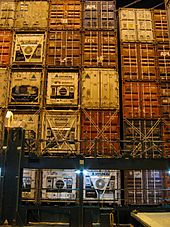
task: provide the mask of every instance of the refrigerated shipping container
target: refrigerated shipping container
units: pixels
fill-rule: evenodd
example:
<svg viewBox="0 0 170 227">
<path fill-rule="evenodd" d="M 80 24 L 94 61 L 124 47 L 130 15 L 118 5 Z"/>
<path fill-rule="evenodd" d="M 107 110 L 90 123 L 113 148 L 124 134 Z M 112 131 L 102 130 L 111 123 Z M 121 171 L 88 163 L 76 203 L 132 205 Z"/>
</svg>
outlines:
<svg viewBox="0 0 170 227">
<path fill-rule="evenodd" d="M 159 158 L 163 156 L 163 151 L 161 133 L 161 120 L 159 119 L 155 120 L 135 119 L 128 119 L 124 118 L 124 131 L 123 136 L 124 146 L 123 150 L 124 155 L 133 157 L 146 158 Z"/>
<path fill-rule="evenodd" d="M 0 68 L 0 92 L 1 96 L 0 101 L 0 108 L 6 108 L 8 103 L 9 91 L 9 86 L 10 76 L 7 68 Z"/>
<path fill-rule="evenodd" d="M 56 106 L 54 105 L 71 106 L 77 106 L 78 104 L 78 73 L 74 72 L 50 72 L 48 73 L 47 86 L 47 95 L 46 104 L 49 105 Z"/>
<path fill-rule="evenodd" d="M 111 109 L 115 109 L 119 108 L 119 89 L 118 72 L 112 69 L 108 69 L 90 68 L 92 69 L 86 68 L 82 73 L 82 83 L 81 87 L 82 93 L 82 101 L 81 106 L 84 108 L 88 108 L 92 109 L 95 108 L 99 109 L 102 108 L 102 109 L 106 108 Z"/>
<path fill-rule="evenodd" d="M 42 89 L 41 90 L 42 80 L 42 74 L 43 73 L 34 71 L 35 72 L 28 71 L 22 72 L 24 71 L 19 71 L 17 72 L 13 72 L 12 71 L 11 76 L 10 93 L 9 104 L 14 105 L 38 105 L 40 104 Z"/>
<path fill-rule="evenodd" d="M 158 67 L 159 77 L 161 81 L 170 81 L 170 44 L 168 43 L 158 43 L 157 46 L 158 65 Z"/>
<path fill-rule="evenodd" d="M 49 6 L 48 1 L 33 1 L 23 0 L 16 3 L 15 23 L 14 25 L 15 29 L 37 29 L 41 30 L 42 29 L 46 29 L 48 24 L 48 10 Z"/>
<path fill-rule="evenodd" d="M 52 155 L 71 155 L 78 154 L 79 152 L 79 148 L 80 144 L 79 137 L 80 132 L 79 131 L 79 111 L 65 110 L 61 111 L 57 110 L 48 110 L 50 111 L 45 110 L 43 113 L 42 120 L 42 138 L 44 141 L 42 145 L 42 154 L 47 153 L 51 154 Z"/>
<path fill-rule="evenodd" d="M 159 87 L 158 83 L 154 82 L 138 82 L 138 83 L 134 81 L 135 82 L 124 82 L 122 85 L 122 99 L 123 117 L 128 118 L 142 118 L 146 119 L 149 118 L 151 119 L 160 117 L 160 111 L 161 107 L 159 97 Z"/>
<path fill-rule="evenodd" d="M 41 193 L 41 197 L 42 201 L 59 202 L 75 202 L 76 200 L 77 194 L 79 193 L 77 185 L 76 172 L 76 170 L 69 169 L 71 170 L 63 169 L 52 169 L 46 170 L 48 169 L 43 169 L 42 172 L 42 180 Z"/>
<path fill-rule="evenodd" d="M 161 116 L 166 119 L 168 119 L 170 116 L 170 83 L 160 83 L 160 98 L 161 112 Z"/>
<path fill-rule="evenodd" d="M 89 1 L 84 1 L 83 4 L 83 29 L 94 30 L 92 29 L 110 30 L 114 30 L 116 33 L 116 26 L 117 22 L 116 13 L 116 5 L 115 1 L 102 1 L 104 0 L 96 1 L 91 0 Z"/>
<path fill-rule="evenodd" d="M 6 1 L 1 1 L 0 4 L 0 28 L 3 29 L 9 29 L 13 28 L 14 24 L 15 11 L 16 5 L 15 1 L 13 0 L 10 0 Z"/>
<path fill-rule="evenodd" d="M 38 139 L 38 135 L 39 117 L 39 111 L 31 113 L 32 112 L 25 113 L 19 112 L 13 112 L 13 126 L 18 127 L 23 127 L 25 130 L 25 136 L 24 151 L 28 153 L 28 152 L 30 153 L 32 152 L 37 153 L 38 151 L 38 142 L 37 144 Z"/>
<path fill-rule="evenodd" d="M 12 36 L 13 36 L 11 31 L 0 30 L 0 66 L 9 66 L 10 62 L 11 51 L 12 43 L 12 38 L 13 40 Z"/>
<path fill-rule="evenodd" d="M 22 200 L 28 200 L 30 201 L 35 200 L 36 194 L 36 176 L 37 178 L 36 174 L 37 170 L 33 169 L 23 169 L 22 182 L 22 189 L 21 187 L 22 194 Z"/>
<path fill-rule="evenodd" d="M 34 33 L 26 33 L 20 34 L 16 33 L 14 36 L 13 48 L 13 52 L 12 61 L 14 63 L 26 63 L 26 64 L 30 63 L 35 64 L 37 63 L 42 64 L 44 59 L 44 49 L 45 35 L 41 33 L 42 34 Z"/>
<path fill-rule="evenodd" d="M 121 57 L 121 61 L 122 79 L 125 80 L 135 80 L 150 81 L 154 81 L 158 79 L 157 70 L 157 60 L 156 45 L 152 44 L 142 43 L 132 43 L 128 42 L 130 43 L 121 43 L 120 50 Z"/>
<path fill-rule="evenodd" d="M 80 38 L 80 32 L 78 31 L 50 31 L 48 35 L 47 54 L 47 66 L 56 67 L 79 67 L 81 62 L 81 57 Z"/>
<path fill-rule="evenodd" d="M 168 25 L 167 20 L 168 22 L 168 16 L 166 10 L 153 10 L 153 20 L 154 26 L 155 40 L 158 42 L 169 42 L 168 29 Z"/>
<path fill-rule="evenodd" d="M 163 171 L 159 170 L 125 170 L 124 175 L 124 195 L 125 201 L 124 201 L 126 205 L 158 205 L 163 203 L 164 199 L 164 193 L 163 188 L 164 190 L 163 175 Z"/>
<path fill-rule="evenodd" d="M 121 42 L 138 42 L 136 41 L 143 42 L 153 42 L 154 40 L 154 30 L 152 20 L 152 13 L 150 9 L 137 9 L 125 8 L 121 8 L 119 11 L 119 22 L 120 34 L 120 38 Z"/>
<path fill-rule="evenodd" d="M 119 145 L 120 139 L 120 131 L 119 114 L 118 110 L 88 110 L 82 109 L 81 116 L 81 152 L 84 156 L 101 157 L 116 157 L 120 155 L 120 149 Z"/>
<path fill-rule="evenodd" d="M 116 204 L 120 204 L 121 202 L 121 195 L 120 176 L 120 171 L 118 170 L 104 170 L 100 169 L 102 170 L 89 170 L 85 171 L 84 176 L 83 198 L 84 203 L 99 203 L 97 204 L 103 203 Z"/>
<path fill-rule="evenodd" d="M 81 27 L 81 21 L 82 5 L 80 0 L 57 0 L 52 0 L 51 2 L 50 0 L 49 19 L 49 28 L 55 30 L 65 30 L 69 29 L 73 30 L 80 29 Z"/>
<path fill-rule="evenodd" d="M 82 57 L 82 65 L 85 67 L 99 67 L 112 68 L 117 69 L 117 60 L 118 62 L 117 53 L 117 36 L 115 32 L 113 31 L 95 31 L 93 30 L 89 31 L 85 30 L 82 34 L 82 50 L 83 48 Z"/>
</svg>

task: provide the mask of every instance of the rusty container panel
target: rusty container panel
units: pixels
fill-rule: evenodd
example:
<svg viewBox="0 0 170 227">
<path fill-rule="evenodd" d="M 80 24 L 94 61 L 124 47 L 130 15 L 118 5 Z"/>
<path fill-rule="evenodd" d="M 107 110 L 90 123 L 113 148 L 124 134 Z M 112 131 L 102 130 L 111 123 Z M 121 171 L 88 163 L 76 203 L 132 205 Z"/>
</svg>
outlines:
<svg viewBox="0 0 170 227">
<path fill-rule="evenodd" d="M 112 157 L 119 156 L 120 154 L 119 139 L 120 141 L 120 131 L 119 114 L 117 110 L 116 111 L 106 110 L 82 110 L 81 115 L 81 153 L 86 156 L 110 157 Z"/>
<path fill-rule="evenodd" d="M 117 109 L 119 106 L 119 88 L 118 75 L 117 71 L 109 69 L 97 69 L 93 68 L 95 69 L 85 69 L 82 74 L 82 107 L 91 108 L 103 108 Z"/>
<path fill-rule="evenodd" d="M 76 67 L 80 66 L 81 59 L 80 42 L 80 32 L 78 31 L 56 31 L 52 32 L 49 32 L 48 42 L 47 49 L 47 65 L 53 67 L 60 67 L 64 66 L 69 67 L 71 66 Z"/>
<path fill-rule="evenodd" d="M 79 111 L 57 111 L 59 110 L 49 111 L 45 110 L 43 113 L 42 126 L 42 137 L 45 141 L 42 145 L 42 150 L 41 148 L 42 153 L 47 153 L 57 155 L 68 154 L 78 154 L 79 152 L 79 144 L 80 146 L 79 137 Z"/>
<path fill-rule="evenodd" d="M 155 56 L 156 56 L 156 52 L 155 45 L 146 43 L 139 43 L 141 44 L 133 43 L 122 43 L 121 46 L 121 59 L 122 79 L 125 80 L 132 80 L 153 81 L 157 79 L 157 64 Z"/>
<path fill-rule="evenodd" d="M 124 119 L 124 135 L 123 133 L 124 139 L 124 153 L 131 156 L 135 157 L 152 158 L 160 157 L 163 153 L 163 151 L 161 141 L 161 132 L 160 134 L 161 128 L 161 124 L 160 119 L 156 120 L 142 120 L 144 119 L 138 120 Z"/>
<path fill-rule="evenodd" d="M 168 18 L 166 10 L 153 10 L 153 16 L 154 28 L 155 36 L 155 40 L 159 42 L 169 42 L 168 29 Z"/>
<path fill-rule="evenodd" d="M 13 122 L 12 124 L 16 127 L 23 127 L 25 130 L 25 138 L 24 151 L 28 153 L 29 152 L 36 152 L 37 150 L 37 146 L 36 142 L 38 138 L 38 131 L 39 119 L 39 115 L 38 110 L 37 112 L 31 113 L 13 112 Z"/>
<path fill-rule="evenodd" d="M 14 27 L 18 29 L 42 29 L 47 27 L 48 15 L 48 8 L 49 6 L 47 1 L 33 1 L 23 0 L 25 1 L 17 2 L 16 9 L 15 18 L 15 22 Z"/>
<path fill-rule="evenodd" d="M 136 14 L 134 9 L 129 9 L 123 8 L 119 10 L 119 20 L 120 36 L 120 40 L 123 42 L 133 42 L 137 41 L 137 37 L 136 20 Z"/>
<path fill-rule="evenodd" d="M 9 29 L 13 27 L 14 23 L 15 11 L 16 5 L 14 0 L 9 0 L 7 1 L 1 1 L 0 4 L 0 28 L 2 28 Z"/>
<path fill-rule="evenodd" d="M 38 34 L 32 33 L 34 34 L 15 34 L 15 39 L 13 45 L 13 57 L 12 59 L 13 63 L 31 63 L 35 64 L 38 63 L 42 63 L 44 59 L 44 44 L 45 38 L 44 34 Z"/>
<path fill-rule="evenodd" d="M 160 83 L 160 94 L 161 113 L 162 117 L 167 119 L 170 118 L 170 83 Z"/>
<path fill-rule="evenodd" d="M 41 92 L 41 82 L 42 76 L 41 72 L 26 72 L 20 71 L 22 72 L 12 72 L 11 78 L 10 91 L 10 96 L 9 103 L 13 105 L 38 105 L 40 104 Z"/>
<path fill-rule="evenodd" d="M 49 73 L 48 73 L 47 92 L 47 97 L 46 104 L 49 105 L 59 105 L 74 106 L 78 105 L 78 73 L 72 72 L 51 72 Z"/>
<path fill-rule="evenodd" d="M 163 150 L 164 148 L 163 154 L 165 158 L 169 158 L 170 156 L 170 124 L 169 117 L 167 120 L 163 120 L 162 129 L 162 134 L 163 146 Z"/>
<path fill-rule="evenodd" d="M 158 43 L 157 46 L 158 65 L 158 68 L 160 80 L 165 81 L 170 81 L 170 47 L 169 43 Z"/>
<path fill-rule="evenodd" d="M 81 1 L 79 0 L 57 0 L 53 0 L 50 2 L 49 17 L 49 28 L 52 29 L 56 30 L 69 29 L 73 30 L 74 29 L 80 29 L 81 25 L 81 11 L 82 13 L 81 5 Z"/>
<path fill-rule="evenodd" d="M 124 174 L 125 196 L 125 204 L 134 205 L 148 205 L 161 204 L 161 203 L 163 199 L 163 175 L 162 171 L 158 170 L 125 170 Z"/>
<path fill-rule="evenodd" d="M 159 95 L 158 86 L 156 83 L 152 82 L 137 82 L 139 83 L 133 82 L 124 82 L 123 85 L 123 116 L 127 118 L 143 118 L 147 119 L 148 118 L 156 118 L 160 117 L 160 110 Z"/>
<path fill-rule="evenodd" d="M 36 170 L 34 169 L 23 169 L 22 184 L 22 189 L 21 187 L 22 193 L 22 200 L 28 200 L 26 201 L 31 200 L 29 201 L 35 200 L 36 194 Z"/>
<path fill-rule="evenodd" d="M 85 31 L 82 36 L 83 53 L 82 54 L 82 62 L 83 66 L 92 67 L 110 67 L 118 69 L 117 68 L 117 39 L 114 31 Z"/>
<path fill-rule="evenodd" d="M 10 63 L 11 48 L 12 46 L 12 32 L 10 31 L 1 30 L 0 33 L 0 65 L 3 66 L 8 66 Z"/>
<path fill-rule="evenodd" d="M 6 108 L 8 103 L 9 91 L 9 83 L 10 79 L 9 78 L 9 74 L 8 70 L 4 68 L 0 68 L 0 92 L 1 96 L 0 101 L 0 108 Z"/>
<path fill-rule="evenodd" d="M 89 1 L 85 1 L 83 5 L 83 28 L 92 30 L 95 29 L 100 29 L 105 30 L 103 29 L 110 30 L 115 30 L 116 28 L 116 8 L 115 1 L 102 1 L 104 0 L 96 1 L 91 0 Z"/>
</svg>

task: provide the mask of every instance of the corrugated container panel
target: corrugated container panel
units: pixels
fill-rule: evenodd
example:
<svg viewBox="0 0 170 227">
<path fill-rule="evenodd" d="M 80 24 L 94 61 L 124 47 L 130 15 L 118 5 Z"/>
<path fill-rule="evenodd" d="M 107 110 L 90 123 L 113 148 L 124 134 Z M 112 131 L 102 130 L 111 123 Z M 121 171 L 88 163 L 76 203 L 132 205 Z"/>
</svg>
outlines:
<svg viewBox="0 0 170 227">
<path fill-rule="evenodd" d="M 42 153 L 59 154 L 78 154 L 79 152 L 79 144 L 80 146 L 79 137 L 79 111 L 60 111 L 56 110 L 52 111 L 47 111 L 47 110 L 43 112 L 42 129 L 42 139 L 43 139 L 47 140 L 42 144 Z"/>
<path fill-rule="evenodd" d="M 160 110 L 159 95 L 158 86 L 156 83 L 152 82 L 151 83 L 147 82 L 124 82 L 123 85 L 122 95 L 123 97 L 123 116 L 127 118 L 156 118 L 160 117 Z"/>
<path fill-rule="evenodd" d="M 48 14 L 48 8 L 49 6 L 47 1 L 33 1 L 23 0 L 19 2 L 17 2 L 16 9 L 15 18 L 15 22 L 14 27 L 18 29 L 40 29 L 44 28 L 44 30 L 47 26 Z"/>
<path fill-rule="evenodd" d="M 85 1 L 83 5 L 83 28 L 86 29 L 100 29 L 104 30 L 105 29 L 110 30 L 115 30 L 116 28 L 116 8 L 115 1 L 102 1 L 104 0 L 96 1 L 91 0 L 89 1 Z"/>
<path fill-rule="evenodd" d="M 118 75 L 117 71 L 109 69 L 99 69 L 93 68 L 95 69 L 85 69 L 82 74 L 82 107 L 93 109 L 91 108 L 104 108 L 117 109 L 119 106 L 119 88 Z"/>
<path fill-rule="evenodd" d="M 124 119 L 124 153 L 128 155 L 130 155 L 134 157 L 153 158 L 160 157 L 163 155 L 161 133 L 160 134 L 161 128 L 161 124 L 160 119 L 156 120 L 152 120 L 134 119 Z"/>
<path fill-rule="evenodd" d="M 56 31 L 52 32 L 49 32 L 48 42 L 47 49 L 47 64 L 48 66 L 59 67 L 66 66 L 70 67 L 71 66 L 76 67 L 80 66 L 81 59 L 80 40 L 80 32 L 78 31 Z"/>
<path fill-rule="evenodd" d="M 9 80 L 10 82 L 8 70 L 5 68 L 0 68 L 0 92 L 1 96 L 0 101 L 0 108 L 4 108 L 7 107 L 9 94 Z"/>
<path fill-rule="evenodd" d="M 15 4 L 15 0 L 10 0 L 6 1 L 1 1 L 0 4 L 0 28 L 2 28 L 9 29 L 13 27 L 14 23 L 15 9 L 16 5 Z"/>
<path fill-rule="evenodd" d="M 13 48 L 13 55 L 12 59 L 13 63 L 34 63 L 34 64 L 38 63 L 42 63 L 44 58 L 44 46 L 45 38 L 44 34 L 39 34 L 31 33 L 33 34 L 28 33 L 30 34 L 15 34 L 15 38 Z"/>
<path fill-rule="evenodd" d="M 151 10 L 147 9 L 125 9 L 121 8 L 119 12 L 120 30 L 120 40 L 123 42 L 134 42 L 138 41 L 143 42 L 152 42 L 154 41 L 153 30 L 152 17 Z"/>
<path fill-rule="evenodd" d="M 68 201 L 69 202 L 75 202 L 76 200 L 77 194 L 78 192 L 77 187 L 76 170 L 56 169 L 48 169 L 50 170 L 45 169 L 43 170 L 42 171 L 42 185 L 41 196 L 42 200 L 47 200 L 52 202 L 53 201 L 64 202 Z"/>
<path fill-rule="evenodd" d="M 25 200 L 35 200 L 36 192 L 36 170 L 34 169 L 23 169 L 22 186 L 22 199 Z"/>
<path fill-rule="evenodd" d="M 155 37 L 156 41 L 161 42 L 169 42 L 168 29 L 168 18 L 166 10 L 153 10 L 153 17 L 154 27 Z"/>
<path fill-rule="evenodd" d="M 36 142 L 38 138 L 38 134 L 39 116 L 39 111 L 32 113 L 13 112 L 13 122 L 12 124 L 16 127 L 23 127 L 25 130 L 25 138 L 24 151 L 27 152 L 37 152 L 38 147 Z"/>
<path fill-rule="evenodd" d="M 82 11 L 81 7 L 82 5 L 80 0 L 57 0 L 53 0 L 50 2 L 49 19 L 49 28 L 52 29 L 59 29 L 57 30 L 66 29 L 80 29 L 81 25 L 81 11 Z"/>
<path fill-rule="evenodd" d="M 163 145 L 164 151 L 164 157 L 169 158 L 170 156 L 170 122 L 168 118 L 168 120 L 164 120 L 163 118 L 162 134 Z"/>
<path fill-rule="evenodd" d="M 83 44 L 82 62 L 83 66 L 92 67 L 108 67 L 117 68 L 117 40 L 116 35 L 114 31 L 84 31 L 82 35 L 82 46 Z"/>
<path fill-rule="evenodd" d="M 160 83 L 160 91 L 161 107 L 161 111 L 162 117 L 167 119 L 170 118 L 170 83 Z"/>
<path fill-rule="evenodd" d="M 46 104 L 49 105 L 59 105 L 74 106 L 78 105 L 78 73 L 72 72 L 50 72 L 48 73 L 47 92 L 47 97 Z"/>
<path fill-rule="evenodd" d="M 15 105 L 39 105 L 41 100 L 41 86 L 42 74 L 43 73 L 34 71 L 35 72 L 25 72 L 22 71 L 18 72 L 12 72 L 11 79 L 10 90 L 10 94 L 9 103 Z"/>
<path fill-rule="evenodd" d="M 119 114 L 117 110 L 113 111 L 109 110 L 82 110 L 81 117 L 81 153 L 82 153 L 86 156 L 99 156 L 103 157 L 107 156 L 111 157 L 115 156 L 119 156 L 120 152 L 119 143 L 120 135 L 120 131 Z"/>
<path fill-rule="evenodd" d="M 145 204 L 150 205 L 159 204 L 162 202 L 163 198 L 163 175 L 162 171 L 158 170 L 125 170 L 124 175 L 125 195 L 125 204 L 136 205 L 143 205 Z"/>
<path fill-rule="evenodd" d="M 163 44 L 158 43 L 157 46 L 158 65 L 158 69 L 160 78 L 160 80 L 165 81 L 170 81 L 170 44 L 168 43 L 161 43 Z"/>
<path fill-rule="evenodd" d="M 121 58 L 122 78 L 124 80 L 149 80 L 149 81 L 158 79 L 157 78 L 157 69 L 156 52 L 155 45 L 151 44 L 147 44 L 141 43 L 140 44 L 134 43 L 122 43 L 121 46 Z"/>
<path fill-rule="evenodd" d="M 84 175 L 84 182 L 83 201 L 86 203 L 103 203 L 116 204 L 120 204 L 121 202 L 120 177 L 120 171 L 118 170 L 104 170 L 100 169 L 102 170 L 91 170 L 87 171 Z"/>
<path fill-rule="evenodd" d="M 12 32 L 10 31 L 0 30 L 0 65 L 2 66 L 6 66 L 10 64 L 11 46 L 12 48 Z"/>
</svg>

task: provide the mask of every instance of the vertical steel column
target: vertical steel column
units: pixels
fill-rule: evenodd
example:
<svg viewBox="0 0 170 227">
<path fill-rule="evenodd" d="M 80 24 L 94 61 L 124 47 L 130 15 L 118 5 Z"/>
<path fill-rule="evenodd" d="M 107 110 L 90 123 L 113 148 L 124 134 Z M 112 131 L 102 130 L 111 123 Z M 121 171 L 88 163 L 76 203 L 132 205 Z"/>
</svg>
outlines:
<svg viewBox="0 0 170 227">
<path fill-rule="evenodd" d="M 2 206 L 2 211 L 1 216 L 2 222 L 6 220 L 7 220 L 9 224 L 11 224 L 16 221 L 18 209 L 18 203 L 20 188 L 19 190 L 20 182 L 20 164 L 22 155 L 24 140 L 24 130 L 21 128 L 7 128 L 6 130 L 6 134 L 8 138 L 6 150 L 4 155 L 5 159 L 4 174 L 3 193 Z"/>
</svg>

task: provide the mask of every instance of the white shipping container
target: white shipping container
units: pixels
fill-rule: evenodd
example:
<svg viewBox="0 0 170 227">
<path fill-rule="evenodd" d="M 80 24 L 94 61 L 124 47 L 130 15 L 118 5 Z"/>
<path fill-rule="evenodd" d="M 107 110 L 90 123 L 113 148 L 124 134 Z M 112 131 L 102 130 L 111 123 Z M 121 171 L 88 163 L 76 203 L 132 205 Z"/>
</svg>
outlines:
<svg viewBox="0 0 170 227">
<path fill-rule="evenodd" d="M 83 71 L 82 76 L 82 107 L 93 108 L 111 108 L 113 109 L 118 108 L 119 104 L 119 90 L 118 75 L 117 71 L 108 69 L 87 69 Z"/>
<path fill-rule="evenodd" d="M 47 1 L 30 1 L 26 0 L 28 1 L 22 1 L 17 3 L 16 9 L 15 20 L 15 27 L 20 29 L 22 28 L 26 29 L 27 28 L 37 28 L 41 29 L 42 28 L 46 28 L 47 26 L 48 12 L 48 8 L 49 6 Z"/>
<path fill-rule="evenodd" d="M 41 72 L 37 72 L 33 71 L 35 72 L 12 72 L 10 88 L 10 98 L 9 103 L 12 104 L 27 104 L 36 105 L 40 104 L 41 84 L 41 79 L 42 75 Z"/>
<path fill-rule="evenodd" d="M 8 99 L 9 89 L 9 74 L 7 70 L 8 69 L 3 68 L 0 68 L 0 95 L 1 93 L 0 102 L 0 108 L 6 108 L 7 106 Z"/>
<path fill-rule="evenodd" d="M 49 105 L 71 105 L 71 106 L 79 104 L 78 103 L 78 73 L 70 72 L 50 72 L 52 73 L 48 73 L 47 96 L 46 104 Z"/>
<path fill-rule="evenodd" d="M 25 146 L 24 150 L 28 152 L 34 152 L 37 147 L 36 141 L 38 137 L 38 128 L 39 116 L 38 112 L 34 113 L 34 114 L 29 113 L 27 114 L 17 113 L 13 112 L 13 123 L 14 127 L 23 127 L 25 130 Z"/>
<path fill-rule="evenodd" d="M 13 50 L 14 50 L 13 57 L 13 62 L 18 63 L 16 62 L 31 63 L 41 63 L 43 62 L 44 46 L 44 34 L 16 34 L 15 36 L 15 40 Z"/>
<path fill-rule="evenodd" d="M 122 42 L 134 42 L 138 41 L 143 42 L 153 42 L 154 40 L 153 25 L 152 18 L 152 14 L 151 10 L 147 9 L 126 9 L 122 8 L 119 10 L 120 38 Z"/>
<path fill-rule="evenodd" d="M 22 186 L 22 199 L 30 200 L 34 200 L 35 198 L 35 193 L 36 189 L 35 191 L 36 183 L 36 170 L 34 169 L 23 169 Z"/>
<path fill-rule="evenodd" d="M 42 199 L 45 200 L 61 201 L 61 202 L 65 201 L 69 201 L 69 202 L 77 200 L 76 199 L 76 174 L 75 170 L 71 170 L 59 169 L 58 170 L 54 169 L 49 169 L 51 170 L 43 170 L 42 175 Z"/>
<path fill-rule="evenodd" d="M 84 189 L 83 194 L 84 202 L 93 202 L 97 203 L 104 202 L 120 204 L 121 202 L 120 175 L 120 171 L 118 170 L 87 170 L 84 174 Z"/>
<path fill-rule="evenodd" d="M 12 28 L 14 24 L 15 9 L 16 5 L 15 4 L 15 0 L 9 0 L 7 1 L 1 1 L 0 4 L 0 27 L 3 28 Z"/>
<path fill-rule="evenodd" d="M 42 133 L 42 137 L 46 142 L 43 143 L 42 148 L 42 153 L 46 153 L 47 152 L 53 154 L 62 153 L 75 154 L 79 153 L 79 142 L 76 141 L 79 140 L 79 111 L 49 111 L 45 110 L 43 114 Z"/>
</svg>

